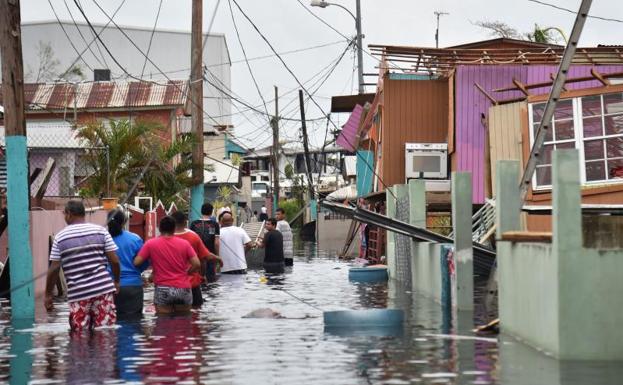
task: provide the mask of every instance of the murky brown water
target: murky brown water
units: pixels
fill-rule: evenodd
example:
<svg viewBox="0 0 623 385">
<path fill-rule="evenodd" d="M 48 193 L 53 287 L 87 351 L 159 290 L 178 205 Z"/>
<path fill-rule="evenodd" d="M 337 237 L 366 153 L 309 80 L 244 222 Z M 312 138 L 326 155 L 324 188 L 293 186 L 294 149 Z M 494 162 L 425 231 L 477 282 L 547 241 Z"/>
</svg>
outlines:
<svg viewBox="0 0 623 385">
<path fill-rule="evenodd" d="M 410 384 L 414 383 L 485 384 L 618 384 L 623 382 L 621 365 L 602 363 L 560 363 L 509 338 L 472 338 L 470 314 L 453 323 L 442 314 L 440 305 L 394 284 L 357 284 L 348 281 L 348 265 L 322 253 L 317 253 L 312 249 L 305 250 L 297 257 L 294 268 L 281 277 L 262 279 L 260 272 L 252 272 L 246 276 L 227 276 L 208 288 L 203 308 L 186 317 L 154 317 L 150 291 L 146 299 L 148 313 L 141 321 L 120 323 L 117 328 L 96 331 L 92 336 L 70 337 L 67 324 L 67 306 L 59 305 L 47 323 L 12 325 L 5 312 L 0 315 L 0 382 L 15 384 L 87 383 L 236 384 Z M 355 330 L 325 331 L 320 310 L 396 307 L 405 310 L 406 324 L 401 330 L 363 332 Z M 282 313 L 286 319 L 241 318 L 257 308 L 271 308 Z"/>
</svg>

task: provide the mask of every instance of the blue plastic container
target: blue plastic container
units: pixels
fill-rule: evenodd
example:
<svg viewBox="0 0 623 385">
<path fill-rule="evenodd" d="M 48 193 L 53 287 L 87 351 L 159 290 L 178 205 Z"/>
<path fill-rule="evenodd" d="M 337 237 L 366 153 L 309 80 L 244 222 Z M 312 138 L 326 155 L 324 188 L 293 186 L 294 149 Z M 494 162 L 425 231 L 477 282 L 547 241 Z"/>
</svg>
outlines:
<svg viewBox="0 0 623 385">
<path fill-rule="evenodd" d="M 325 328 L 338 328 L 342 327 L 355 328 L 376 328 L 380 327 L 389 328 L 393 328 L 402 327 L 404 319 L 404 314 L 403 310 L 397 309 L 365 309 L 361 310 L 324 311 L 323 315 Z"/>
<path fill-rule="evenodd" d="M 357 282 L 371 283 L 376 282 L 383 282 L 388 280 L 388 276 L 387 267 L 354 267 L 349 269 L 349 280 Z"/>
</svg>

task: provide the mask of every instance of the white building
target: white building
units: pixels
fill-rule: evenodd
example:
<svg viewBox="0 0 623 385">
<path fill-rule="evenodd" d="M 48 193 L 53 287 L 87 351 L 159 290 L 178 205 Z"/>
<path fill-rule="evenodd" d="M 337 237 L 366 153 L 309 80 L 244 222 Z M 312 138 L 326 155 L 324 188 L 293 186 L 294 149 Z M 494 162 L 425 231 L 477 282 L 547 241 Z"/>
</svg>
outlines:
<svg viewBox="0 0 623 385">
<path fill-rule="evenodd" d="M 147 28 L 120 26 L 130 39 L 126 38 L 122 32 L 111 23 L 106 28 L 104 24 L 92 24 L 103 42 L 123 68 L 119 67 L 97 39 L 87 23 L 44 21 L 23 23 L 22 28 L 22 45 L 26 82 L 35 82 L 39 74 L 39 81 L 54 81 L 74 64 L 79 66 L 83 73 L 83 81 L 94 81 L 93 70 L 110 70 L 112 80 L 127 78 L 126 71 L 136 77 L 165 83 L 169 79 L 190 79 L 190 49 L 191 35 L 189 31 L 183 31 L 156 29 L 150 46 L 152 30 Z M 230 59 L 225 35 L 212 33 L 204 36 L 205 42 L 203 56 L 206 79 L 229 94 L 231 85 Z M 225 93 L 204 81 L 204 131 L 211 132 L 217 127 L 221 129 L 231 127 L 231 103 Z M 40 74 L 42 60 L 52 69 L 52 78 L 40 78 L 51 74 Z M 65 75 L 66 80 L 78 81 L 80 77 Z M 45 47 L 50 47 L 47 59 Z M 150 62 L 144 58 L 147 51 Z"/>
</svg>

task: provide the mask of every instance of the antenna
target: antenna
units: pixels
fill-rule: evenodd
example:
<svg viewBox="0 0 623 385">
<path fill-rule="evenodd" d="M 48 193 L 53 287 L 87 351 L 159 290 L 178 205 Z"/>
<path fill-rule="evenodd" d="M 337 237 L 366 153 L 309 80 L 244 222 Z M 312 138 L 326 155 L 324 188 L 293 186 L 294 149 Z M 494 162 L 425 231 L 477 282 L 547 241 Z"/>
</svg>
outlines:
<svg viewBox="0 0 623 385">
<path fill-rule="evenodd" d="M 439 46 L 439 22 L 440 16 L 446 15 L 450 15 L 449 14 L 448 12 L 437 11 L 433 11 L 436 16 L 436 30 L 435 34 L 436 48 L 440 47 Z"/>
</svg>

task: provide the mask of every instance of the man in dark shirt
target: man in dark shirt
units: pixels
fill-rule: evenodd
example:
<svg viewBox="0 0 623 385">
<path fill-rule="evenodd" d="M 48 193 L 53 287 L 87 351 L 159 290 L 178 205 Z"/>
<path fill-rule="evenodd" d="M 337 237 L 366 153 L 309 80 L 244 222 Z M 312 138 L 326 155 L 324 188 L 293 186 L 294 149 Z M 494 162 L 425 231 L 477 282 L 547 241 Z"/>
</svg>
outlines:
<svg viewBox="0 0 623 385">
<path fill-rule="evenodd" d="M 266 273 L 275 274 L 279 274 L 284 272 L 285 264 L 284 264 L 283 241 L 282 234 L 276 229 L 277 221 L 275 218 L 269 218 L 265 224 L 266 231 L 263 238 L 262 245 L 265 249 L 264 268 Z"/>
<path fill-rule="evenodd" d="M 202 218 L 191 223 L 189 228 L 199 235 L 203 243 L 210 252 L 216 255 L 219 255 L 219 251 L 220 241 L 219 243 L 220 228 L 219 224 L 211 217 L 213 212 L 213 206 L 209 203 L 204 203 L 201 208 Z M 216 282 L 216 269 L 217 261 L 213 260 L 204 262 L 203 270 L 207 282 Z"/>
</svg>

